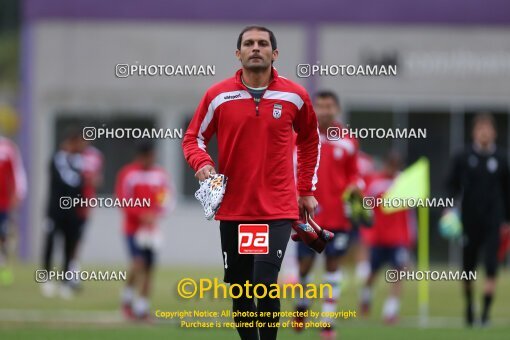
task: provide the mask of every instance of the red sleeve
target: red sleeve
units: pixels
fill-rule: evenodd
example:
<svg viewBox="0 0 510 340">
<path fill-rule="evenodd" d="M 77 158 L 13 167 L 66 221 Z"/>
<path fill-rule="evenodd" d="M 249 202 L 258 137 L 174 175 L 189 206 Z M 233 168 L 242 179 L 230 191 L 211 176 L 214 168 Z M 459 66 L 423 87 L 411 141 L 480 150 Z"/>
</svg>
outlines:
<svg viewBox="0 0 510 340">
<path fill-rule="evenodd" d="M 27 191 L 27 178 L 26 174 L 21 158 L 18 148 L 15 144 L 11 144 L 11 152 L 9 166 L 9 178 L 12 184 L 12 191 L 9 193 L 13 196 L 18 200 L 21 200 L 25 198 Z"/>
<path fill-rule="evenodd" d="M 317 119 L 309 97 L 306 93 L 304 96 L 304 102 L 301 108 L 296 115 L 293 125 L 297 135 L 296 143 L 297 149 L 297 188 L 300 196 L 312 196 L 317 182 L 317 173 L 320 157 L 320 142 Z"/>
<path fill-rule="evenodd" d="M 352 185 L 362 190 L 365 186 L 359 170 L 358 163 L 359 146 L 357 141 L 353 138 L 351 141 L 353 145 L 354 149 L 353 153 L 349 156 L 346 162 L 346 166 L 347 184 Z"/>
<path fill-rule="evenodd" d="M 216 121 L 212 107 L 210 98 L 207 92 L 202 99 L 184 136 L 182 145 L 185 158 L 189 165 L 196 171 L 208 164 L 214 166 L 214 162 L 206 150 L 206 146 L 212 136 L 216 131 Z"/>
<path fill-rule="evenodd" d="M 122 200 L 123 199 L 136 198 L 126 192 L 126 185 L 125 180 L 129 172 L 129 168 L 123 169 L 118 174 L 116 183 L 115 188 L 116 197 Z M 129 215 L 135 215 L 139 216 L 142 212 L 147 211 L 151 207 L 147 207 L 132 205 L 128 205 L 122 207 L 122 209 L 125 213 Z"/>
</svg>

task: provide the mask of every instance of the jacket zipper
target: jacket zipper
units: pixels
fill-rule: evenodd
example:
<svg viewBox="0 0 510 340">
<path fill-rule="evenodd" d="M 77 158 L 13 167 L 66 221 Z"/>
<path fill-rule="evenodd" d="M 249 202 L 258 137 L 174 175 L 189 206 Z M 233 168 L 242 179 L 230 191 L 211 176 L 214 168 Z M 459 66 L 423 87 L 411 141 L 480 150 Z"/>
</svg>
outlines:
<svg viewBox="0 0 510 340">
<path fill-rule="evenodd" d="M 260 116 L 259 111 L 259 106 L 260 102 L 262 99 L 265 93 L 269 87 L 274 81 L 274 79 L 272 79 L 268 85 L 266 89 L 262 94 L 258 103 L 256 103 L 253 97 L 250 92 L 249 92 L 247 87 L 241 82 L 241 84 L 246 90 L 250 95 L 253 100 L 253 101 L 255 105 L 256 116 L 258 117 Z"/>
</svg>

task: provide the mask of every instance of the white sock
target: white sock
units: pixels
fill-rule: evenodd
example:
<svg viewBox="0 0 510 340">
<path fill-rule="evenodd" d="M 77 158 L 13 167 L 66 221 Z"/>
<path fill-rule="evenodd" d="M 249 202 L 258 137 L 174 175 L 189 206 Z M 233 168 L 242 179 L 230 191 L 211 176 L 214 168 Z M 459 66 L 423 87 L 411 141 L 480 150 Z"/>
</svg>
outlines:
<svg viewBox="0 0 510 340">
<path fill-rule="evenodd" d="M 391 296 L 386 299 L 383 309 L 383 317 L 385 318 L 389 318 L 394 317 L 398 314 L 399 308 L 399 300 L 397 297 Z"/>
<path fill-rule="evenodd" d="M 370 264 L 371 263 L 367 260 L 363 260 L 365 261 L 360 261 L 356 266 L 356 275 L 357 279 L 363 282 L 366 281 L 366 280 L 370 274 L 371 269 Z"/>
<path fill-rule="evenodd" d="M 137 316 L 143 316 L 149 312 L 149 303 L 147 299 L 142 297 L 138 297 L 138 298 L 134 300 L 133 307 L 133 313 Z"/>
<path fill-rule="evenodd" d="M 307 298 L 303 296 L 303 297 L 298 298 L 298 301 L 297 306 L 301 308 L 305 308 L 307 309 L 310 307 L 311 303 L 310 299 Z M 306 288 L 306 285 L 311 283 L 313 280 L 313 276 L 310 274 L 307 275 L 299 278 L 299 283 L 304 287 L 302 288 Z"/>
<path fill-rule="evenodd" d="M 128 286 L 124 287 L 121 293 L 121 299 L 123 304 L 130 304 L 133 302 L 134 296 L 134 289 Z"/>
<path fill-rule="evenodd" d="M 339 269 L 338 271 L 325 273 L 324 278 L 324 283 L 331 285 L 332 289 L 331 299 L 329 296 L 324 298 L 322 308 L 322 312 L 327 313 L 331 313 L 336 311 L 338 302 L 341 292 L 341 282 L 343 277 L 342 273 Z M 330 323 L 334 321 L 330 318 L 324 318 L 323 321 Z"/>
<path fill-rule="evenodd" d="M 370 304 L 372 299 L 372 289 L 369 287 L 364 287 L 362 290 L 361 295 L 361 299 L 362 303 Z"/>
</svg>

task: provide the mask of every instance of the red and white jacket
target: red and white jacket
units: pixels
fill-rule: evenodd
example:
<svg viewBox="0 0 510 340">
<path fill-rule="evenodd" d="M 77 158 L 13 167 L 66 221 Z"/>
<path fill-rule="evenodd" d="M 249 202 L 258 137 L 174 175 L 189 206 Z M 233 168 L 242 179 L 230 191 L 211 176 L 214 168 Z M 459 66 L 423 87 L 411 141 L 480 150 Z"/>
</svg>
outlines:
<svg viewBox="0 0 510 340">
<path fill-rule="evenodd" d="M 412 246 L 413 240 L 411 225 L 411 210 L 405 210 L 389 213 L 383 212 L 382 207 L 374 207 L 374 222 L 370 231 L 370 236 L 366 240 L 370 246 L 383 246 L 390 247 L 401 246 L 408 247 Z M 382 173 L 375 173 L 367 177 L 366 196 L 375 197 L 382 197 L 392 184 L 395 178 Z"/>
<path fill-rule="evenodd" d="M 358 142 L 352 138 L 343 138 L 339 140 L 327 140 L 327 131 L 320 131 L 321 145 L 321 165 L 318 172 L 318 177 L 319 181 L 315 195 L 318 202 L 318 206 L 316 211 L 314 220 L 321 226 L 332 231 L 346 231 L 350 230 L 351 226 L 350 222 L 346 216 L 344 211 L 343 194 L 347 187 L 353 186 L 362 188 L 357 166 Z M 335 126 L 341 128 L 341 125 L 335 123 Z"/>
<path fill-rule="evenodd" d="M 241 79 L 241 69 L 234 76 L 212 86 L 205 94 L 196 111 L 183 140 L 183 150 L 186 161 L 196 171 L 208 164 L 216 166 L 206 151 L 206 146 L 213 134 L 217 135 L 219 155 L 217 172 L 228 176 L 227 190 L 215 220 L 255 220 L 298 219 L 297 194 L 303 196 L 312 195 L 316 185 L 320 154 L 320 145 L 317 119 L 307 92 L 303 87 L 279 75 L 273 67 L 272 72 L 272 80 L 257 106 Z M 298 175 L 297 192 L 294 180 L 293 163 L 293 131 L 297 132 L 298 162 Z"/>
<path fill-rule="evenodd" d="M 8 139 L 0 136 L 0 212 L 6 212 L 10 210 L 13 200 L 18 201 L 22 200 L 25 197 L 27 189 L 27 180 L 26 175 L 18 149 L 15 144 Z"/>
<path fill-rule="evenodd" d="M 167 174 L 163 168 L 156 166 L 146 169 L 142 167 L 140 163 L 136 162 L 132 162 L 121 169 L 117 176 L 116 186 L 115 190 L 117 198 L 136 199 L 142 200 L 145 199 L 150 199 L 150 206 L 131 206 L 123 208 L 124 216 L 124 232 L 128 235 L 134 235 L 140 227 L 153 227 L 155 226 L 144 226 L 141 221 L 142 215 L 148 212 L 152 212 L 157 215 L 161 215 L 169 205 L 173 205 L 174 197 L 174 192 L 172 188 Z"/>
</svg>

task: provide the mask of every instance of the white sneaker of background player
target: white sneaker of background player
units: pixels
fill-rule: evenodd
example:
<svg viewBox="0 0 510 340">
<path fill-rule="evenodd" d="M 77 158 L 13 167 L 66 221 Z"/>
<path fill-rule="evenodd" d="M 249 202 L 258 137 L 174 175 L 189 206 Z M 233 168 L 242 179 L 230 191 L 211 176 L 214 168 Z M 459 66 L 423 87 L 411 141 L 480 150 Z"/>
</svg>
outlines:
<svg viewBox="0 0 510 340">
<path fill-rule="evenodd" d="M 148 315 L 150 310 L 150 307 L 149 302 L 146 298 L 140 297 L 136 297 L 138 298 L 135 298 L 132 305 L 133 311 L 136 317 L 144 317 Z"/>
<path fill-rule="evenodd" d="M 74 293 L 72 288 L 70 284 L 68 283 L 62 283 L 59 288 L 59 295 L 62 299 L 67 300 L 69 300 L 73 298 L 74 297 Z"/>
<path fill-rule="evenodd" d="M 41 292 L 43 296 L 47 298 L 51 298 L 55 296 L 57 287 L 55 282 L 51 281 L 46 281 L 41 284 Z"/>
<path fill-rule="evenodd" d="M 397 317 L 399 312 L 399 300 L 395 297 L 391 297 L 387 298 L 384 304 L 382 313 L 384 319 L 392 319 Z"/>
</svg>

